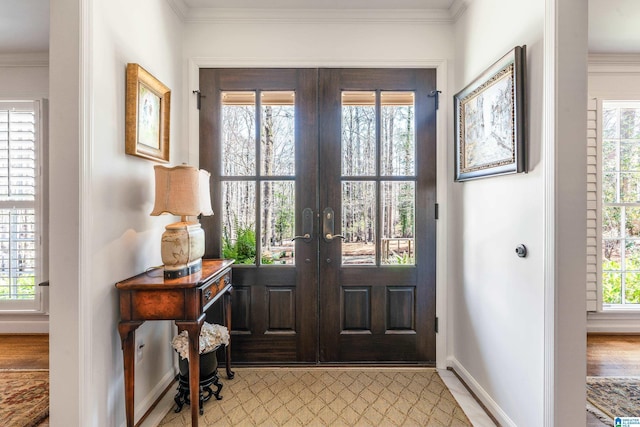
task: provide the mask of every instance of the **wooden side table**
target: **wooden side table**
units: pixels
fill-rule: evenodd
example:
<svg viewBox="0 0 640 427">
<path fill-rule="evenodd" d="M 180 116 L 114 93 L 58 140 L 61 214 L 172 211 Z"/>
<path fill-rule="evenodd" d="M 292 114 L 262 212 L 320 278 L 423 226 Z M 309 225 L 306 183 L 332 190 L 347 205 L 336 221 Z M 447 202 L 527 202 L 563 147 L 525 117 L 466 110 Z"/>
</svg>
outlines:
<svg viewBox="0 0 640 427">
<path fill-rule="evenodd" d="M 154 269 L 115 284 L 119 294 L 121 320 L 118 325 L 123 351 L 125 390 L 126 418 L 128 427 L 134 427 L 135 337 L 135 330 L 147 320 L 174 320 L 180 332 L 184 330 L 188 331 L 189 341 L 189 357 L 190 365 L 189 374 L 192 426 L 198 426 L 199 409 L 197 403 L 199 399 L 199 335 L 206 316 L 205 313 L 215 301 L 223 297 L 224 324 L 231 332 L 231 266 L 234 260 L 203 260 L 202 271 L 181 278 L 171 279 L 164 279 L 163 268 Z M 226 370 L 228 379 L 232 379 L 234 374 L 231 370 L 231 353 L 230 344 L 226 346 Z"/>
</svg>

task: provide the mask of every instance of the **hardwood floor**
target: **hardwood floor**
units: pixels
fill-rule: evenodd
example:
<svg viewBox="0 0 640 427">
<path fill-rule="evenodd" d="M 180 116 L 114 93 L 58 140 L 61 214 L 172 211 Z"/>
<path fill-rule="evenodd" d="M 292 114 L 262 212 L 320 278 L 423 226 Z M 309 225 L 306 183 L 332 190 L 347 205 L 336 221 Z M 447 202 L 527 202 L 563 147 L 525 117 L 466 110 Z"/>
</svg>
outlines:
<svg viewBox="0 0 640 427">
<path fill-rule="evenodd" d="M 49 338 L 48 334 L 27 335 L 9 334 L 0 334 L 0 369 L 49 369 Z"/>
<path fill-rule="evenodd" d="M 640 376 L 640 335 L 603 335 L 587 334 L 587 376 Z M 587 427 L 601 427 L 607 426 L 591 414 L 587 412 Z"/>
</svg>

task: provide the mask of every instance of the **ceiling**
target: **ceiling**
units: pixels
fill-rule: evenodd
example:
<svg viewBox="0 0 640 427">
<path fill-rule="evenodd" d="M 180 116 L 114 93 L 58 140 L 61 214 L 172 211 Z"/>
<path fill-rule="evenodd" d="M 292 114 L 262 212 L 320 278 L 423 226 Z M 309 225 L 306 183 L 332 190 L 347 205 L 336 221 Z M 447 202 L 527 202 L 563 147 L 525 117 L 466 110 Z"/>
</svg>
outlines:
<svg viewBox="0 0 640 427">
<path fill-rule="evenodd" d="M 640 0 L 589 0 L 589 50 L 593 53 L 640 53 Z M 49 0 L 0 0 L 0 54 L 9 54 L 40 53 L 48 51 L 49 17 Z M 409 9 L 446 10 L 463 0 L 171 0 L 182 2 L 189 9 L 257 9 L 375 9 L 388 10 Z"/>
<path fill-rule="evenodd" d="M 0 54 L 47 53 L 49 46 L 49 0 L 0 0 L 0 45 Z"/>
<path fill-rule="evenodd" d="M 594 53 L 640 53 L 640 1 L 636 0 L 589 0 L 589 52 Z"/>
</svg>

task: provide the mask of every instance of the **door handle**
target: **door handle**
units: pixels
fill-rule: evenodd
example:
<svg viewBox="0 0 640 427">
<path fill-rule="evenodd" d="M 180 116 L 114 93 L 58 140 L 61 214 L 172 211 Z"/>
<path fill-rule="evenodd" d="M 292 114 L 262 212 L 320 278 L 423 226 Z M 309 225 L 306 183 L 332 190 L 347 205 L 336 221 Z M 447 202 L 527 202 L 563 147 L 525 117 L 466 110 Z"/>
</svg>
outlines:
<svg viewBox="0 0 640 427">
<path fill-rule="evenodd" d="M 323 210 L 323 237 L 326 242 L 332 242 L 336 238 L 340 238 L 344 240 L 345 236 L 338 234 L 334 234 L 335 224 L 335 215 L 333 209 L 328 207 Z"/>
<path fill-rule="evenodd" d="M 312 240 L 313 228 L 313 210 L 310 208 L 305 208 L 302 213 L 302 235 L 295 236 L 290 240 L 293 241 L 301 239 L 308 243 Z"/>
<path fill-rule="evenodd" d="M 331 241 L 336 238 L 341 238 L 343 241 L 345 238 L 345 236 L 339 234 L 337 235 L 333 235 L 329 233 L 324 236 L 326 241 L 330 242 Z"/>
</svg>

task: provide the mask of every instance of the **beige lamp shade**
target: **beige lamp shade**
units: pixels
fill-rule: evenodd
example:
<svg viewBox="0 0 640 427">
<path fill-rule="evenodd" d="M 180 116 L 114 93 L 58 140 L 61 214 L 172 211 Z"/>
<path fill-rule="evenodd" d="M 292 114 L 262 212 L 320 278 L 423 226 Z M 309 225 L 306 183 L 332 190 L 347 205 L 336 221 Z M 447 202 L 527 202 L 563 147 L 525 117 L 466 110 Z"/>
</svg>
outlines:
<svg viewBox="0 0 640 427">
<path fill-rule="evenodd" d="M 172 167 L 158 165 L 154 166 L 156 183 L 155 192 L 155 203 L 151 215 L 156 216 L 165 213 L 182 216 L 213 215 L 209 191 L 209 181 L 210 175 L 207 171 L 201 170 L 191 166 L 183 165 Z"/>
<path fill-rule="evenodd" d="M 211 206 L 210 187 L 210 178 L 211 174 L 207 171 L 202 169 L 199 172 L 199 191 L 200 213 L 204 216 L 209 216 L 213 215 L 213 211 Z"/>
<path fill-rule="evenodd" d="M 197 219 L 188 223 L 186 216 L 213 215 L 210 198 L 209 183 L 210 176 L 209 172 L 185 165 L 170 167 L 155 165 L 156 186 L 155 191 L 155 204 L 151 215 L 156 216 L 165 213 L 181 216 L 181 221 L 166 226 L 161 241 L 161 255 L 164 266 L 164 276 L 169 279 L 181 277 L 200 271 L 204 252 L 204 231 Z"/>
</svg>

